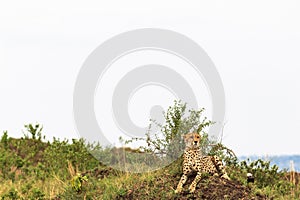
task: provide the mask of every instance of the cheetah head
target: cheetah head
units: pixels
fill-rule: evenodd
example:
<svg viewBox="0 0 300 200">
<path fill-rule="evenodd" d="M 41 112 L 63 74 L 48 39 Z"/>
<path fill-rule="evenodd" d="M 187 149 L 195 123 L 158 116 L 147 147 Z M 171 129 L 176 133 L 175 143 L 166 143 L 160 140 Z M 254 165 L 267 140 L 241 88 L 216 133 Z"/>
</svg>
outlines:
<svg viewBox="0 0 300 200">
<path fill-rule="evenodd" d="M 186 147 L 187 148 L 196 148 L 200 146 L 200 141 L 201 137 L 200 134 L 196 133 L 187 133 L 189 134 L 185 134 L 183 137 Z"/>
</svg>

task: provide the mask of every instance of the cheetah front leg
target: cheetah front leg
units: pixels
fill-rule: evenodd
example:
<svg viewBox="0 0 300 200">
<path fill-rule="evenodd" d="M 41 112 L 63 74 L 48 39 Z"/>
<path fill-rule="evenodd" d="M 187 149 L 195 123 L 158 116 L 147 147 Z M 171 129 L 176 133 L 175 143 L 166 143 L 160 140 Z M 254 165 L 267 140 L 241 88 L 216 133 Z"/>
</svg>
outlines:
<svg viewBox="0 0 300 200">
<path fill-rule="evenodd" d="M 187 180 L 188 177 L 187 174 L 184 173 L 181 178 L 177 186 L 177 190 L 176 188 L 175 193 L 181 193 L 183 188 L 183 186 Z"/>
<path fill-rule="evenodd" d="M 198 171 L 196 176 L 192 183 L 191 184 L 189 188 L 190 192 L 190 193 L 194 193 L 195 190 L 198 182 L 200 181 L 202 176 L 201 172 Z"/>
</svg>

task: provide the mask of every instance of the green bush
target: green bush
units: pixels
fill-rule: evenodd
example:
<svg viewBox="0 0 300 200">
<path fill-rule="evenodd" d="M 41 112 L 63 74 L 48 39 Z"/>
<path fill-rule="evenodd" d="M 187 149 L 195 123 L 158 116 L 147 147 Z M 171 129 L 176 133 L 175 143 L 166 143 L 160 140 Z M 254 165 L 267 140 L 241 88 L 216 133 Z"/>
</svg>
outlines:
<svg viewBox="0 0 300 200">
<path fill-rule="evenodd" d="M 136 140 L 141 140 L 145 142 L 145 146 L 142 146 L 139 148 L 145 152 L 149 152 L 158 155 L 162 158 L 173 161 L 173 160 L 178 158 L 183 152 L 185 146 L 182 137 L 185 134 L 191 132 L 202 132 L 204 138 L 207 137 L 207 133 L 205 132 L 205 128 L 213 124 L 213 122 L 206 119 L 206 117 L 202 117 L 204 110 L 203 108 L 199 110 L 192 110 L 194 109 L 187 110 L 187 104 L 180 101 L 175 101 L 173 106 L 170 106 L 164 115 L 165 122 L 162 125 L 153 119 L 150 120 L 150 124 L 148 130 L 146 134 L 146 138 L 134 138 L 131 140 L 126 141 L 126 145 Z M 153 126 L 155 126 L 155 131 L 157 128 L 161 132 L 153 131 Z"/>
<path fill-rule="evenodd" d="M 83 182 L 87 182 L 88 180 L 86 176 L 82 176 L 82 175 L 78 173 L 79 174 L 77 174 L 73 177 L 71 181 L 71 185 L 74 190 L 79 193 L 80 192 L 82 191 L 82 186 Z"/>
<path fill-rule="evenodd" d="M 45 195 L 43 191 L 42 191 L 38 188 L 34 188 L 31 192 L 31 194 L 30 199 L 33 200 L 43 200 L 45 199 Z"/>
<path fill-rule="evenodd" d="M 20 197 L 17 191 L 13 186 L 6 194 L 2 195 L 2 200 L 18 200 Z"/>
</svg>

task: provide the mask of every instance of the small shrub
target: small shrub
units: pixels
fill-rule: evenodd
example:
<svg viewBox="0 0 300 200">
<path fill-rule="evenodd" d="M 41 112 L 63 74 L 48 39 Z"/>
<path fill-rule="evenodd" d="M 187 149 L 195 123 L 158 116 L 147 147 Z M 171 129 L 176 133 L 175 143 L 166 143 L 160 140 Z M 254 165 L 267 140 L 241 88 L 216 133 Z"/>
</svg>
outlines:
<svg viewBox="0 0 300 200">
<path fill-rule="evenodd" d="M 71 185 L 75 192 L 76 191 L 78 193 L 82 191 L 82 186 L 83 182 L 87 182 L 88 180 L 86 176 L 82 176 L 82 175 L 78 173 L 78 174 L 73 177 L 71 181 Z"/>
<path fill-rule="evenodd" d="M 8 139 L 8 132 L 6 131 L 4 131 L 2 136 L 1 139 L 1 144 L 3 144 L 3 145 L 6 150 L 8 146 L 9 137 Z"/>
<path fill-rule="evenodd" d="M 16 189 L 12 187 L 7 193 L 2 196 L 2 200 L 18 200 L 20 198 Z"/>
<path fill-rule="evenodd" d="M 45 198 L 45 193 L 38 188 L 34 188 L 31 192 L 31 194 L 30 199 L 33 200 L 44 200 Z"/>
<path fill-rule="evenodd" d="M 214 123 L 206 118 L 207 117 L 202 117 L 204 110 L 203 108 L 199 110 L 192 110 L 194 109 L 187 110 L 187 104 L 180 101 L 175 101 L 173 106 L 170 106 L 164 115 L 165 123 L 161 124 L 152 119 L 146 134 L 146 138 L 134 138 L 131 140 L 126 141 L 126 144 L 130 143 L 136 140 L 141 140 L 145 142 L 145 146 L 142 146 L 139 148 L 145 152 L 149 152 L 158 155 L 165 160 L 173 160 L 178 158 L 183 153 L 184 147 L 184 143 L 182 139 L 183 135 L 189 132 L 200 132 L 202 131 L 204 135 L 208 135 L 205 132 L 205 128 Z M 160 132 L 154 131 L 152 132 L 154 125 L 156 129 L 160 129 Z"/>
<path fill-rule="evenodd" d="M 265 161 L 261 159 L 259 159 L 255 161 L 250 162 L 249 158 L 247 161 L 242 161 L 240 164 L 241 169 L 247 173 L 247 172 L 252 173 L 255 178 L 256 185 L 260 188 L 262 188 L 271 185 L 275 185 L 280 179 L 280 173 L 278 173 L 278 166 L 275 165 L 271 166 L 270 165 L 270 161 Z"/>
<path fill-rule="evenodd" d="M 35 139 L 40 140 L 42 139 L 42 134 L 43 126 L 42 126 L 39 124 L 31 125 L 33 124 L 27 124 L 29 125 L 24 125 L 25 129 L 26 129 L 24 134 L 25 138 L 30 138 L 28 134 L 28 132 L 31 136 L 31 138 L 35 140 Z"/>
</svg>

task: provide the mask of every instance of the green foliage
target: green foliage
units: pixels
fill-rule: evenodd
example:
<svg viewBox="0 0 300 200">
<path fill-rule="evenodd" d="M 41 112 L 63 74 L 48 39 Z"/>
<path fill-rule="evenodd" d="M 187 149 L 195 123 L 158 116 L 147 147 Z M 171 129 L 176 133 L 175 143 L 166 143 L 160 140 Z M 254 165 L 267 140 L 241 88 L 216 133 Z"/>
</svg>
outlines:
<svg viewBox="0 0 300 200">
<path fill-rule="evenodd" d="M 128 191 L 124 188 L 119 188 L 121 189 L 117 190 L 116 195 L 120 198 L 126 196 L 127 192 Z"/>
<path fill-rule="evenodd" d="M 4 131 L 2 136 L 1 139 L 1 143 L 6 150 L 8 146 L 8 138 L 9 140 L 8 136 L 8 132 L 6 131 Z"/>
<path fill-rule="evenodd" d="M 1 199 L 4 200 L 18 200 L 20 198 L 18 193 L 14 187 L 12 187 L 6 194 L 2 195 Z"/>
<path fill-rule="evenodd" d="M 170 106 L 164 115 L 165 121 L 163 125 L 159 123 L 153 119 L 150 120 L 151 122 L 148 130 L 146 134 L 146 138 L 138 138 L 141 140 L 145 141 L 146 145 L 139 148 L 146 152 L 151 152 L 160 156 L 166 159 L 172 160 L 176 159 L 183 153 L 184 147 L 184 143 L 182 139 L 183 135 L 189 132 L 201 132 L 205 135 L 207 135 L 205 132 L 205 128 L 213 124 L 212 121 L 207 120 L 207 118 L 202 116 L 204 109 L 196 110 L 187 110 L 187 104 L 180 101 L 175 101 L 173 106 Z M 153 125 L 161 131 L 159 132 L 153 131 Z M 135 139 L 126 141 L 126 143 L 130 143 L 137 139 Z"/>
<path fill-rule="evenodd" d="M 45 199 L 45 195 L 43 191 L 42 191 L 38 188 L 34 188 L 31 192 L 31 194 L 30 199 L 33 200 L 43 200 Z"/>
<path fill-rule="evenodd" d="M 88 180 L 86 176 L 82 176 L 82 175 L 78 173 L 78 174 L 73 177 L 71 181 L 71 185 L 74 190 L 79 193 L 80 192 L 82 191 L 82 186 L 83 182 L 89 181 Z"/>
<path fill-rule="evenodd" d="M 24 125 L 25 129 L 26 129 L 24 134 L 25 138 L 31 138 L 28 136 L 28 132 L 30 134 L 32 139 L 35 140 L 35 139 L 40 140 L 42 139 L 42 134 L 43 126 L 42 126 L 39 124 L 31 125 L 33 124 L 27 124 L 29 125 Z"/>
<path fill-rule="evenodd" d="M 238 159 L 234 152 L 232 150 L 220 143 L 214 144 L 210 144 L 209 140 L 208 142 L 205 143 L 204 146 L 206 150 L 209 149 L 208 153 L 206 154 L 211 155 L 217 155 L 227 166 L 236 167 L 238 166 Z M 207 148 L 207 146 L 209 146 L 212 148 Z"/>
<path fill-rule="evenodd" d="M 21 188 L 21 193 L 24 194 L 28 194 L 30 190 L 33 186 L 33 183 L 29 181 L 26 182 L 28 183 L 23 184 Z"/>
<path fill-rule="evenodd" d="M 91 148 L 91 145 L 87 146 L 82 138 L 78 140 L 73 139 L 71 144 L 68 140 L 59 141 L 59 139 L 53 138 L 53 143 L 45 149 L 43 157 L 43 162 L 44 168 L 51 172 L 59 172 L 59 175 L 66 177 L 67 171 L 68 162 L 72 162 L 72 165 L 77 166 L 80 171 L 84 171 L 85 170 L 94 168 L 99 165 L 99 161 L 92 156 L 88 148 Z M 56 158 L 63 158 L 61 160 Z"/>
<path fill-rule="evenodd" d="M 252 173 L 255 178 L 255 185 L 257 188 L 264 189 L 270 193 L 274 193 L 275 190 L 279 195 L 279 196 L 286 195 L 290 192 L 293 187 L 293 186 L 294 185 L 289 182 L 284 180 L 284 172 L 279 172 L 278 170 L 278 166 L 274 165 L 272 166 L 270 165 L 270 161 L 265 161 L 261 159 L 259 159 L 255 161 L 250 162 L 249 158 L 247 161 L 242 161 L 240 164 L 242 170 Z"/>
<path fill-rule="evenodd" d="M 256 180 L 256 184 L 259 188 L 263 188 L 264 187 L 274 185 L 279 182 L 280 178 L 281 180 L 281 175 L 278 171 L 278 166 L 274 165 L 272 166 L 270 165 L 270 161 L 265 161 L 261 159 L 255 160 L 257 161 L 250 162 L 249 158 L 247 161 L 242 161 L 240 164 L 241 169 L 245 172 L 252 173 Z"/>
</svg>

